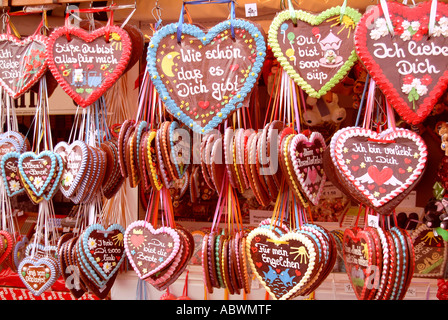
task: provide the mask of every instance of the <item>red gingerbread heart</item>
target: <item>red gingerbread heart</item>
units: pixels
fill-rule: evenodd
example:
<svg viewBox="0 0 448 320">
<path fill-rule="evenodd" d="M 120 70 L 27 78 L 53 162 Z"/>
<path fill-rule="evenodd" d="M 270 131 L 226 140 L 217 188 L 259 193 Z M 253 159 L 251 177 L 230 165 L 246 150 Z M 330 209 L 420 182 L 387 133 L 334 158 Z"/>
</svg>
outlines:
<svg viewBox="0 0 448 320">
<path fill-rule="evenodd" d="M 448 60 L 445 53 L 448 40 L 445 36 L 447 26 L 441 23 L 448 15 L 448 5 L 441 2 L 437 3 L 437 18 L 434 26 L 432 35 L 428 35 L 431 1 L 426 1 L 412 7 L 393 2 L 387 2 L 390 19 L 393 25 L 394 37 L 389 33 L 387 23 L 381 5 L 375 6 L 364 14 L 357 26 L 355 33 L 355 40 L 356 50 L 360 59 L 378 86 L 401 117 L 410 124 L 419 124 L 429 115 L 437 101 L 445 91 L 448 83 Z"/>
<path fill-rule="evenodd" d="M 46 56 L 45 54 L 47 41 L 47 37 L 37 34 L 32 35 L 26 38 L 20 39 L 10 34 L 2 34 L 0 37 L 0 50 L 2 53 L 0 56 L 0 84 L 11 97 L 15 99 L 27 91 L 40 79 L 47 69 Z"/>
<path fill-rule="evenodd" d="M 377 265 L 376 252 L 373 239 L 369 232 L 356 227 L 351 229 L 346 229 L 344 233 L 343 248 L 343 257 L 346 268 L 346 271 L 351 283 L 356 296 L 360 300 L 370 299 L 375 295 L 377 288 L 375 279 L 378 279 L 381 273 L 381 265 Z"/>
<path fill-rule="evenodd" d="M 61 27 L 54 30 L 49 37 L 47 49 L 48 65 L 54 77 L 65 92 L 80 106 L 86 107 L 92 104 L 109 89 L 124 72 L 129 62 L 132 46 L 130 37 L 125 30 L 116 26 L 110 25 L 95 30 L 90 33 L 81 28 L 67 27 Z"/>
<path fill-rule="evenodd" d="M 350 192 L 358 201 L 364 203 L 380 213 L 385 214 L 390 214 L 391 210 L 409 193 L 422 177 L 426 165 L 427 153 L 426 145 L 423 139 L 414 132 L 406 129 L 398 128 L 394 130 L 391 129 L 378 133 L 368 129 L 353 127 L 348 127 L 338 131 L 330 143 L 330 153 L 336 169 L 337 174 L 346 192 Z M 411 163 L 405 163 L 405 159 L 410 159 Z M 355 160 L 351 155 L 358 155 Z"/>
</svg>

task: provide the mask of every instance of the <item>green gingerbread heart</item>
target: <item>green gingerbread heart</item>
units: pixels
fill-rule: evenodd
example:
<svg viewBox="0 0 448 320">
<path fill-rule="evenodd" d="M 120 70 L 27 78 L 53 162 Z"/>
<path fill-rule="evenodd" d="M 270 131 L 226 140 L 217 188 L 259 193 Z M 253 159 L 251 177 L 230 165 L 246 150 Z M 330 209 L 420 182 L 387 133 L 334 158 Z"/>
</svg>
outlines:
<svg viewBox="0 0 448 320">
<path fill-rule="evenodd" d="M 293 80 L 298 85 L 310 96 L 317 98 L 322 97 L 344 78 L 357 60 L 353 37 L 355 28 L 362 15 L 358 11 L 349 7 L 342 9 L 338 6 L 329 9 L 317 15 L 301 10 L 284 10 L 275 17 L 270 26 L 268 34 L 268 41 L 274 55 L 282 67 Z"/>
</svg>

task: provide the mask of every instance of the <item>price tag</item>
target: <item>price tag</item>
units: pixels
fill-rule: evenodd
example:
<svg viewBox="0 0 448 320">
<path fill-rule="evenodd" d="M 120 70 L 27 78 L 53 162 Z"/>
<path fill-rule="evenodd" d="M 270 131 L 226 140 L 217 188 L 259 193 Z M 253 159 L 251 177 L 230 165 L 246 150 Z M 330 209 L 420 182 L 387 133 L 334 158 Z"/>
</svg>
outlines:
<svg viewBox="0 0 448 320">
<path fill-rule="evenodd" d="M 379 217 L 376 215 L 371 215 L 369 214 L 367 218 L 368 218 L 368 226 L 376 228 L 380 227 L 379 226 Z"/>
<path fill-rule="evenodd" d="M 249 3 L 245 4 L 245 11 L 246 17 L 251 17 L 258 16 L 257 5 L 256 3 Z"/>
<path fill-rule="evenodd" d="M 350 283 L 346 283 L 344 286 L 344 292 L 347 293 L 354 293 L 354 291 L 352 285 Z"/>
</svg>

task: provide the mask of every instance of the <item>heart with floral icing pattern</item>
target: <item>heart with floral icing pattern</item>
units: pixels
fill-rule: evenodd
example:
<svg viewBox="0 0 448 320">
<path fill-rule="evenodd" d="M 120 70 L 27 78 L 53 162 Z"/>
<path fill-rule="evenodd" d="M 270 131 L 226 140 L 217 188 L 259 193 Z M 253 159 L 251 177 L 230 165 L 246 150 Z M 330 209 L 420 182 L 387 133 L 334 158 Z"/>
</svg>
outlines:
<svg viewBox="0 0 448 320">
<path fill-rule="evenodd" d="M 79 255 L 83 262 L 81 270 L 85 273 L 92 279 L 95 284 L 101 287 L 110 281 L 118 271 L 121 264 L 122 264 L 125 251 L 123 241 L 125 228 L 118 224 L 113 224 L 106 228 L 100 224 L 92 224 L 86 229 L 80 237 L 77 243 Z"/>
<path fill-rule="evenodd" d="M 25 187 L 27 193 L 33 201 L 37 201 L 39 202 L 43 199 L 50 200 L 55 193 L 62 175 L 63 165 L 62 159 L 59 154 L 47 150 L 39 153 L 39 154 L 29 151 L 21 154 L 18 161 L 18 167 L 22 183 Z"/>
<path fill-rule="evenodd" d="M 448 42 L 446 35 L 448 31 L 448 5 L 437 0 L 437 17 L 433 29 L 433 33 L 429 36 L 430 24 L 431 1 L 423 1 L 412 7 L 394 2 L 387 2 L 387 8 L 394 35 L 392 37 L 381 4 L 374 6 L 363 15 L 355 32 L 355 44 L 358 55 L 376 84 L 384 93 L 390 104 L 394 108 L 404 121 L 410 124 L 419 124 L 430 114 L 439 99 L 445 91 L 448 83 L 448 62 L 446 49 Z"/>
<path fill-rule="evenodd" d="M 0 84 L 11 97 L 16 99 L 29 90 L 43 75 L 47 69 L 47 61 L 45 53 L 47 41 L 47 37 L 42 35 L 36 34 L 20 39 L 10 34 L 0 34 L 0 52 L 3 52 L 0 56 Z"/>
<path fill-rule="evenodd" d="M 23 193 L 25 190 L 22 185 L 18 168 L 18 160 L 21 154 L 17 152 L 9 152 L 1 158 L 0 168 L 1 166 L 2 177 L 6 192 L 9 197 L 12 197 L 19 194 Z"/>
<path fill-rule="evenodd" d="M 266 53 L 266 44 L 263 29 L 251 22 L 240 19 L 233 19 L 229 21 L 224 21 L 214 26 L 206 32 L 194 25 L 181 23 L 175 23 L 164 26 L 154 34 L 148 47 L 147 58 L 147 69 L 155 86 L 167 109 L 172 115 L 194 131 L 199 133 L 204 134 L 215 128 L 233 112 L 246 104 L 257 81 L 262 69 Z M 180 40 L 176 37 L 180 32 Z"/>
</svg>

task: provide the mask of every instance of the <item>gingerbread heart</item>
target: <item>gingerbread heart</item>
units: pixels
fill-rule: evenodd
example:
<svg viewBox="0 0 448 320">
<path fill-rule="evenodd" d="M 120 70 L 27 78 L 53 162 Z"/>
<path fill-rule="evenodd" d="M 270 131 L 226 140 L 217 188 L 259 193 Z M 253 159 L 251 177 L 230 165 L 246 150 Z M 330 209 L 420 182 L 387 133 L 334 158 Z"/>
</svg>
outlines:
<svg viewBox="0 0 448 320">
<path fill-rule="evenodd" d="M 444 276 L 445 271 L 448 260 L 447 261 L 448 249 L 447 243 L 441 236 L 436 234 L 432 228 L 428 228 L 425 224 L 421 224 L 412 234 L 412 239 L 415 257 L 415 269 L 413 277 L 430 278 L 434 277 L 439 278 Z"/>
<path fill-rule="evenodd" d="M 60 155 L 65 165 L 63 169 L 62 176 L 59 188 L 65 197 L 70 198 L 75 192 L 79 186 L 84 176 L 89 158 L 89 153 L 87 145 L 83 141 L 77 140 L 70 144 L 70 145 L 63 141 L 59 142 L 54 148 L 54 152 Z"/>
<path fill-rule="evenodd" d="M 261 72 L 266 54 L 266 44 L 262 28 L 249 21 L 233 19 L 229 21 L 224 21 L 214 26 L 206 33 L 195 25 L 175 23 L 164 26 L 154 34 L 148 47 L 147 58 L 147 68 L 153 82 L 168 111 L 179 120 L 194 131 L 203 134 L 215 128 L 227 118 L 232 112 L 241 107 L 247 102 Z M 182 27 L 179 31 L 180 41 L 177 40 L 178 26 Z M 234 39 L 231 33 L 234 29 Z"/>
<path fill-rule="evenodd" d="M 15 152 L 9 152 L 2 157 L 0 165 L 1 169 L 3 182 L 7 195 L 10 197 L 23 193 L 25 190 L 22 185 L 18 168 L 18 161 L 21 153 Z"/>
<path fill-rule="evenodd" d="M 0 245 L 2 249 L 0 256 L 0 264 L 1 264 L 9 258 L 13 248 L 13 244 L 14 242 L 13 238 L 9 232 L 5 230 L 0 230 L 0 236 L 1 241 Z"/>
<path fill-rule="evenodd" d="M 25 255 L 26 248 L 29 243 L 29 241 L 28 237 L 24 236 L 22 236 L 15 244 L 12 252 L 14 265 L 16 269 L 18 268 L 22 260 L 24 259 Z"/>
<path fill-rule="evenodd" d="M 316 251 L 317 245 L 312 239 L 305 234 L 300 232 L 289 232 L 284 234 L 280 237 L 268 228 L 256 228 L 249 233 L 246 240 L 246 252 L 249 263 L 253 272 L 261 283 L 269 293 L 273 299 L 280 300 L 284 300 L 289 299 L 302 289 L 310 280 L 316 266 Z"/>
<path fill-rule="evenodd" d="M 63 165 L 61 157 L 57 154 L 47 150 L 36 154 L 33 152 L 26 152 L 20 155 L 18 163 L 19 172 L 23 183 L 27 185 L 26 192 L 36 197 L 42 197 L 49 200 L 54 194 L 62 174 Z"/>
<path fill-rule="evenodd" d="M 59 27 L 50 34 L 47 47 L 48 67 L 63 90 L 80 106 L 86 107 L 92 104 L 110 88 L 123 73 L 129 62 L 132 47 L 130 37 L 124 29 L 113 25 L 109 25 L 95 30 L 90 33 L 81 28 L 69 27 Z"/>
<path fill-rule="evenodd" d="M 26 92 L 40 79 L 47 69 L 46 46 L 48 38 L 42 35 L 36 34 L 20 39 L 10 34 L 0 34 L 0 50 L 2 53 L 0 56 L 0 84 L 10 97 L 16 99 Z"/>
<path fill-rule="evenodd" d="M 180 248 L 180 238 L 178 233 L 173 229 L 169 227 L 161 227 L 156 229 L 148 222 L 142 220 L 138 220 L 130 224 L 127 228 L 125 233 L 124 244 L 127 256 L 132 266 L 139 277 L 144 279 L 162 270 L 170 264 L 176 257 Z"/>
<path fill-rule="evenodd" d="M 48 289 L 57 281 L 58 273 L 56 268 L 57 262 L 52 258 L 44 257 L 39 259 L 35 259 L 30 257 L 25 257 L 22 261 L 19 266 L 18 271 L 19 276 L 22 281 L 27 288 L 32 294 L 36 296 L 40 296 L 44 291 Z"/>
<path fill-rule="evenodd" d="M 381 270 L 375 259 L 375 245 L 370 234 L 366 231 L 355 227 L 351 229 L 346 229 L 344 233 L 343 248 L 343 257 L 347 273 L 355 293 L 356 297 L 360 300 L 365 300 L 370 298 L 375 295 L 377 288 L 372 285 L 374 277 L 379 277 Z"/>
<path fill-rule="evenodd" d="M 326 145 L 322 134 L 313 131 L 309 138 L 303 134 L 297 134 L 292 140 L 289 148 L 295 174 L 303 192 L 314 205 L 317 205 L 324 187 L 326 179 L 326 175 L 323 166 L 323 156 Z"/>
<path fill-rule="evenodd" d="M 120 224 L 111 224 L 108 228 L 104 228 L 101 224 L 92 224 L 83 232 L 78 245 L 79 255 L 84 262 L 84 271 L 87 271 L 99 286 L 102 286 L 114 277 L 123 261 L 125 251 L 123 242 L 125 229 Z"/>
<path fill-rule="evenodd" d="M 400 199 L 411 191 L 423 174 L 427 159 L 427 149 L 424 140 L 413 131 L 400 128 L 387 130 L 379 133 L 364 128 L 348 127 L 338 131 L 338 134 L 334 136 L 330 144 L 331 151 L 334 155 L 335 166 L 344 178 L 341 182 L 348 185 L 350 189 L 354 189 L 361 201 L 382 213 L 389 212 L 398 204 L 394 199 Z"/>
<path fill-rule="evenodd" d="M 330 90 L 343 79 L 357 60 L 354 44 L 353 35 L 355 27 L 361 16 L 357 10 L 347 7 L 343 13 L 341 7 L 337 6 L 326 10 L 320 14 L 316 15 L 300 10 L 284 10 L 277 15 L 272 22 L 268 34 L 268 41 L 274 55 L 282 67 L 293 80 L 306 92 L 314 98 L 319 98 Z M 341 22 L 341 14 L 343 14 Z"/>
<path fill-rule="evenodd" d="M 389 30 L 381 5 L 374 6 L 363 15 L 355 31 L 355 39 L 356 51 L 369 73 L 383 92 L 391 105 L 403 119 L 410 124 L 419 124 L 429 115 L 438 100 L 445 91 L 448 83 L 448 60 L 444 49 L 448 44 L 445 34 L 448 27 L 443 22 L 448 15 L 448 4 L 437 2 L 437 13 L 438 17 L 433 28 L 433 33 L 429 35 L 429 21 L 432 1 L 426 1 L 412 7 L 398 3 L 387 3 L 387 8 L 393 30 Z"/>
</svg>

